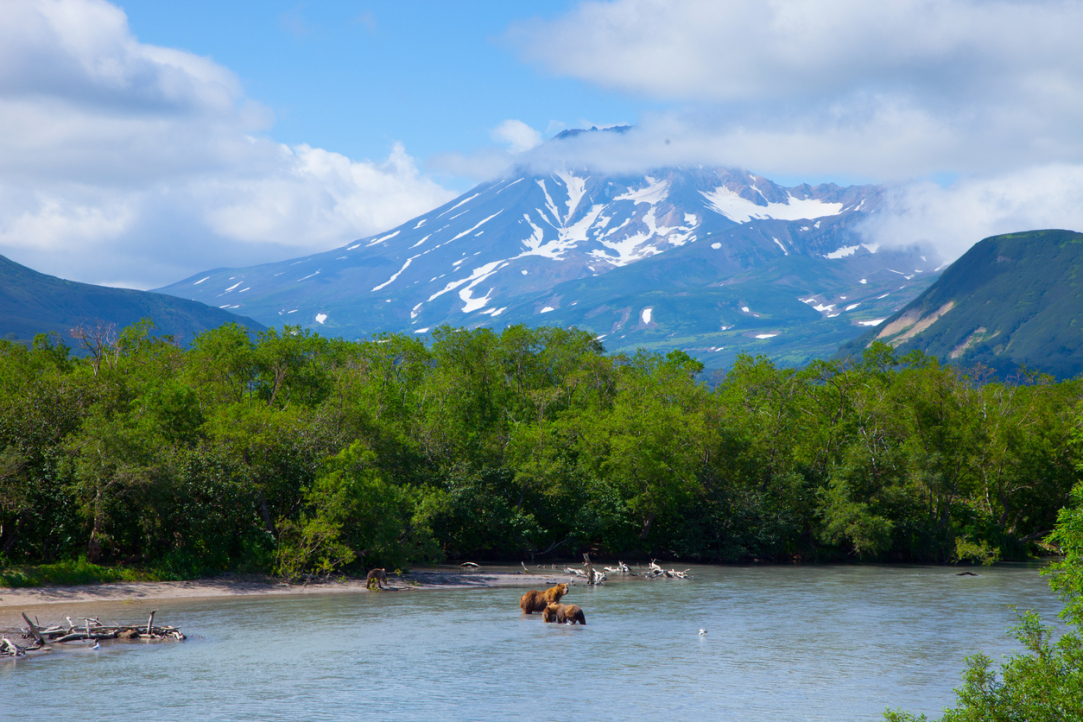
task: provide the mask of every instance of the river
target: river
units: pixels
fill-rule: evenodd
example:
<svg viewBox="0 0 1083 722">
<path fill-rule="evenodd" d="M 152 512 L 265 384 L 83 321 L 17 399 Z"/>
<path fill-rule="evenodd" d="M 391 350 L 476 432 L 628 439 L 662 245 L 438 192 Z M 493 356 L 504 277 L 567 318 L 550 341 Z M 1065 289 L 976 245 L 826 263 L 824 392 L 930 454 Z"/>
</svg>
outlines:
<svg viewBox="0 0 1083 722">
<path fill-rule="evenodd" d="M 573 587 L 563 602 L 579 604 L 587 614 L 585 628 L 542 623 L 540 615 L 522 616 L 517 606 L 521 587 L 416 591 L 38 607 L 34 611 L 44 623 L 61 614 L 97 614 L 104 620 L 144 620 L 147 608 L 158 609 L 156 623 L 177 625 L 190 636 L 184 643 L 106 644 L 98 651 L 80 646 L 33 659 L 0 662 L 0 708 L 19 720 L 356 720 L 631 720 L 849 721 L 878 719 L 886 707 L 936 714 L 953 701 L 965 656 L 982 650 L 996 659 L 1021 649 L 1005 632 L 1015 618 L 1010 606 L 1039 611 L 1050 624 L 1061 607 L 1035 566 L 1004 564 L 964 577 L 951 567 L 827 566 L 693 567 L 690 580 L 615 579 L 600 588 Z"/>
</svg>

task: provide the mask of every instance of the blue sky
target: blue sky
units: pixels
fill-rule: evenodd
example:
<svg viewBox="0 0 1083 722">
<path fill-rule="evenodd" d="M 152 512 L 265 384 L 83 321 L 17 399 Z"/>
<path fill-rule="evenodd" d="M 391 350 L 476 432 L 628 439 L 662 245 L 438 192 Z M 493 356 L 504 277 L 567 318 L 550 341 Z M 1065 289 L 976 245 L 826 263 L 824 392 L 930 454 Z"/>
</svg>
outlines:
<svg viewBox="0 0 1083 722">
<path fill-rule="evenodd" d="M 134 0 L 120 2 L 133 32 L 141 42 L 183 49 L 209 57 L 237 74 L 248 96 L 269 107 L 275 119 L 267 134 L 288 145 L 307 144 L 339 152 L 356 159 L 385 157 L 397 140 L 416 158 L 436 160 L 425 165 L 446 183 L 464 191 L 475 180 L 442 174 L 438 157 L 450 152 L 471 153 L 493 144 L 492 130 L 507 118 L 519 119 L 548 137 L 566 127 L 636 123 L 640 106 L 651 102 L 589 85 L 578 79 L 554 76 L 519 60 L 505 33 L 512 23 L 526 19 L 558 17 L 575 5 L 571 1 L 522 3 L 502 1 L 304 2 L 282 1 L 240 2 Z"/>
<path fill-rule="evenodd" d="M 511 165 L 561 128 L 632 123 L 636 131 L 602 143 L 585 140 L 551 161 L 597 172 L 640 172 L 681 163 L 748 168 L 785 185 L 825 182 L 885 184 L 888 205 L 866 232 L 872 244 L 930 243 L 951 259 L 988 234 L 1037 228 L 1083 229 L 1083 48 L 1081 0 L 787 0 L 564 0 L 548 2 L 293 2 L 289 0 L 23 0 L 0 4 L 0 254 L 44 272 L 75 280 L 140 288 L 160 287 L 208 268 L 255 265 L 330 249 L 404 223 Z"/>
</svg>

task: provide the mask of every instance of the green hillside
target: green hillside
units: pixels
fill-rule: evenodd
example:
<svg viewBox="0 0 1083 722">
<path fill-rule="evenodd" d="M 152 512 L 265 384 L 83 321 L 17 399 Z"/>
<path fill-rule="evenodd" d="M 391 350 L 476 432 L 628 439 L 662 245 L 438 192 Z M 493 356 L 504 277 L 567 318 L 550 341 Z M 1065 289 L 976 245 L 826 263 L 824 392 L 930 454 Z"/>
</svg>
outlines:
<svg viewBox="0 0 1083 722">
<path fill-rule="evenodd" d="M 1062 378 L 1075 377 L 1083 370 L 1083 234 L 1064 230 L 1043 230 L 997 236 L 982 240 L 948 268 L 927 291 L 875 329 L 843 347 L 839 355 L 855 355 L 876 339 L 889 343 L 902 352 L 917 348 L 946 362 L 969 368 L 982 363 L 1003 376 L 1017 372 L 1021 365 Z"/>
<path fill-rule="evenodd" d="M 100 321 L 115 324 L 119 330 L 146 318 L 153 319 L 157 333 L 171 335 L 182 343 L 189 341 L 202 331 L 233 321 L 252 329 L 263 329 L 262 325 L 250 319 L 201 303 L 162 294 L 126 289 L 119 289 L 69 281 L 40 273 L 0 256 L 0 338 L 29 342 L 37 333 L 56 332 L 70 345 L 69 331 L 81 325 L 92 325 Z"/>
</svg>

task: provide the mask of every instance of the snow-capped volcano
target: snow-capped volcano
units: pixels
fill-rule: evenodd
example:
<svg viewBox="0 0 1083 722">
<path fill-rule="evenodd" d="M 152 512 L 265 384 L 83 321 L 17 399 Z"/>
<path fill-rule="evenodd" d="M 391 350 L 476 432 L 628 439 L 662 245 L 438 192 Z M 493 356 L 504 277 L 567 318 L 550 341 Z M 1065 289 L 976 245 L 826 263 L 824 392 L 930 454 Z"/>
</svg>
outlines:
<svg viewBox="0 0 1083 722">
<path fill-rule="evenodd" d="M 743 171 L 699 167 L 662 169 L 638 175 L 608 175 L 568 169 L 539 175 L 525 170 L 480 185 L 452 201 L 387 232 L 366 238 L 332 251 L 281 263 L 201 273 L 162 291 L 244 313 L 270 324 L 302 324 L 353 337 L 377 331 L 427 329 L 439 324 L 472 325 L 497 318 L 522 299 L 571 280 L 595 277 L 690 244 L 706 244 L 732 273 L 743 271 L 773 258 L 790 255 L 817 257 L 845 252 L 858 246 L 848 227 L 879 204 L 882 189 L 875 186 L 840 187 L 829 185 L 783 188 L 765 178 Z"/>
</svg>

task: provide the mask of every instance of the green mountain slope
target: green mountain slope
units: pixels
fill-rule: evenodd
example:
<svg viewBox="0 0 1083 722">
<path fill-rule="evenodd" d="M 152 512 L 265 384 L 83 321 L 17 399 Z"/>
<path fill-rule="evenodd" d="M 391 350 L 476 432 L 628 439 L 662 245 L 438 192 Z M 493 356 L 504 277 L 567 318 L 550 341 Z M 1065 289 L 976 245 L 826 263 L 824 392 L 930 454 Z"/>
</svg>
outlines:
<svg viewBox="0 0 1083 722">
<path fill-rule="evenodd" d="M 82 324 L 93 324 L 99 320 L 116 324 L 120 329 L 146 318 L 153 319 L 158 334 L 168 334 L 184 344 L 203 331 L 232 321 L 255 330 L 265 328 L 253 320 L 197 302 L 157 293 L 105 287 L 69 281 L 39 273 L 0 255 L 0 338 L 28 341 L 36 334 L 53 331 L 58 333 L 70 344 L 68 332 Z"/>
<path fill-rule="evenodd" d="M 982 240 L 948 268 L 927 291 L 875 329 L 843 347 L 839 355 L 854 355 L 877 339 L 891 344 L 902 352 L 917 348 L 945 362 L 967 367 L 983 364 L 1003 375 L 1017 371 L 1020 365 L 1062 378 L 1074 377 L 1083 371 L 1083 234 L 1065 230 L 1045 230 L 1003 235 Z"/>
</svg>

